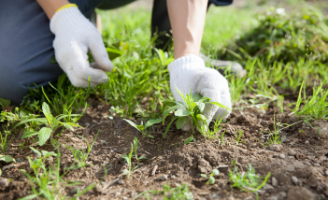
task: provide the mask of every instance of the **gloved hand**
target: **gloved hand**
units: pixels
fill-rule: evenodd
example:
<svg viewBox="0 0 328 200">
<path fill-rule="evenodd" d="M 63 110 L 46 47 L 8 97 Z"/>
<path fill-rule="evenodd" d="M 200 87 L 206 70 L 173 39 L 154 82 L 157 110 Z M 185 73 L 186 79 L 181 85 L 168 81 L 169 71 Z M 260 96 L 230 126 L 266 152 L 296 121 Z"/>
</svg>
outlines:
<svg viewBox="0 0 328 200">
<path fill-rule="evenodd" d="M 55 50 L 55 57 L 60 66 L 67 75 L 72 84 L 77 87 L 88 87 L 88 80 L 90 76 L 90 85 L 94 86 L 108 81 L 108 75 L 103 71 L 110 71 L 113 69 L 113 65 L 109 59 L 100 34 L 92 23 L 82 15 L 77 6 L 70 6 L 57 11 L 50 21 L 50 29 L 55 35 L 55 39 L 53 43 L 53 46 Z M 95 64 L 89 65 L 87 54 L 89 48 L 95 61 Z"/>
<path fill-rule="evenodd" d="M 177 88 L 184 94 L 189 94 L 192 89 L 192 94 L 198 93 L 202 96 L 209 97 L 211 102 L 218 102 L 227 107 L 231 109 L 231 101 L 229 89 L 227 80 L 217 71 L 214 69 L 206 67 L 204 61 L 199 57 L 195 55 L 189 55 L 180 58 L 171 63 L 168 67 L 169 72 L 170 76 L 170 87 L 174 97 L 176 101 L 180 101 L 183 102 L 183 100 L 179 94 L 176 89 Z M 210 120 L 215 120 L 219 117 L 227 118 L 231 111 L 219 107 L 211 104 L 207 104 L 202 114 L 207 118 L 207 125 L 212 121 Z M 181 129 L 186 130 L 190 130 L 190 126 L 191 125 L 187 124 Z"/>
</svg>

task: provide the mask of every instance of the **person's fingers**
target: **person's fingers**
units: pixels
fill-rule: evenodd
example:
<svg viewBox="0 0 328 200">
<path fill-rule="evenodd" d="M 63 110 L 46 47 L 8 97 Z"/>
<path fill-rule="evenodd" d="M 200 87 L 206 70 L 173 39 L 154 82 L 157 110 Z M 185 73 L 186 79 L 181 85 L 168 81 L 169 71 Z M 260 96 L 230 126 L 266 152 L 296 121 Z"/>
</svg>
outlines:
<svg viewBox="0 0 328 200">
<path fill-rule="evenodd" d="M 67 73 L 67 75 L 69 79 L 73 86 L 78 87 L 80 87 L 85 88 L 89 86 L 89 81 L 84 79 L 82 79 L 74 74 L 75 73 Z M 99 84 L 91 81 L 90 82 L 90 87 L 93 87 L 98 85 Z"/>
<path fill-rule="evenodd" d="M 113 69 L 113 65 L 111 61 L 110 61 L 105 47 L 102 39 L 99 33 L 94 33 L 97 34 L 92 40 L 89 40 L 89 45 L 88 43 L 91 52 L 96 63 L 98 68 L 103 70 L 106 71 L 112 71 Z"/>
</svg>

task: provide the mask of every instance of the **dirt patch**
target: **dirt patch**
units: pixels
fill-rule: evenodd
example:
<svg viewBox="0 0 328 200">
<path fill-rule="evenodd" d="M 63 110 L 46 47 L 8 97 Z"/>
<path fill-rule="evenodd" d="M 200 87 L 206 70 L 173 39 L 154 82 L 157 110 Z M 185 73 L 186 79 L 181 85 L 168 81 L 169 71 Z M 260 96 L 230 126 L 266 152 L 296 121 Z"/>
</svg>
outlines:
<svg viewBox="0 0 328 200">
<path fill-rule="evenodd" d="M 186 145 L 182 142 L 192 133 L 176 130 L 174 126 L 170 129 L 166 138 L 162 138 L 165 129 L 164 125 L 157 125 L 153 130 L 154 139 L 142 137 L 141 133 L 120 118 L 116 117 L 112 120 L 108 119 L 109 105 L 95 101 L 88 102 L 92 107 L 88 108 L 86 114 L 79 123 L 84 128 L 76 128 L 74 132 L 67 130 L 57 137 L 60 143 L 61 161 L 61 169 L 67 168 L 74 160 L 71 153 L 63 144 L 80 149 L 87 149 L 86 141 L 77 136 L 83 136 L 91 143 L 99 129 L 99 135 L 87 161 L 90 165 L 85 169 L 73 170 L 66 175 L 64 179 L 84 182 L 78 187 L 82 188 L 92 183 L 97 183 L 96 188 L 83 195 L 81 199 L 131 199 L 141 192 L 155 189 L 160 190 L 165 183 L 175 186 L 187 183 L 195 199 L 255 199 L 254 194 L 232 189 L 228 174 L 232 166 L 232 161 L 236 161 L 239 168 L 245 171 L 250 163 L 254 167 L 257 173 L 264 177 L 270 171 L 271 175 L 265 187 L 259 191 L 260 199 L 326 199 L 328 195 L 328 186 L 327 182 L 328 168 L 327 121 L 317 121 L 312 123 L 312 127 L 304 122 L 294 123 L 300 121 L 289 113 L 281 113 L 273 107 L 265 110 L 255 108 L 235 109 L 226 122 L 222 124 L 221 132 L 225 131 L 224 145 L 220 144 L 219 139 L 207 140 L 200 135 L 196 135 L 194 143 Z M 35 157 L 32 151 L 11 147 L 8 153 L 14 157 L 18 162 L 14 164 L 2 166 L 2 179 L 0 179 L 0 199 L 15 199 L 27 195 L 30 188 L 25 177 L 18 169 L 30 170 L 26 156 Z M 144 156 L 148 158 L 138 163 L 133 159 L 133 165 L 139 165 L 132 173 L 128 180 L 122 176 L 122 170 L 127 168 L 127 163 L 120 157 L 124 153 L 128 154 L 134 137 L 139 138 L 138 156 Z M 295 124 L 278 132 L 283 143 L 279 144 L 265 144 L 270 138 L 270 132 L 276 128 L 282 129 L 284 124 Z M 202 173 L 209 173 L 214 169 L 219 169 L 220 173 L 214 185 L 207 185 L 200 175 Z M 76 186 L 65 189 L 69 197 L 77 190 Z M 237 145 L 235 137 L 239 130 L 244 130 L 240 141 Z M 155 176 L 150 175 L 156 165 Z M 51 146 L 45 146 L 44 149 L 53 150 Z M 22 140 L 13 140 L 14 145 Z M 162 199 L 159 195 L 152 199 Z M 276 124 L 274 124 L 274 115 L 276 119 Z"/>
</svg>

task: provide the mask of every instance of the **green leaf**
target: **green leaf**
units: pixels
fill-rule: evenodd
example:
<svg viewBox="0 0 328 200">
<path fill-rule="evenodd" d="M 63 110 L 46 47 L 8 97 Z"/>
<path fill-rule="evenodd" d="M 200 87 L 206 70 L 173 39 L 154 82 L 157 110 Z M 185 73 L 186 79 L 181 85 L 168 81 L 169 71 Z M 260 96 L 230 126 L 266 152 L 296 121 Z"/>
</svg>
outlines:
<svg viewBox="0 0 328 200">
<path fill-rule="evenodd" d="M 53 124 L 54 118 L 52 114 L 51 113 L 49 105 L 45 102 L 44 102 L 42 106 L 42 109 L 43 113 L 47 119 L 50 126 L 54 125 Z"/>
<path fill-rule="evenodd" d="M 219 175 L 219 170 L 218 169 L 214 169 L 212 173 L 214 173 L 212 174 L 216 176 Z"/>
<path fill-rule="evenodd" d="M 215 105 L 219 107 L 224 108 L 231 111 L 231 109 L 225 106 L 220 103 L 216 102 L 208 102 L 211 104 Z"/>
<path fill-rule="evenodd" d="M 54 148 L 58 148 L 59 147 L 59 143 L 58 140 L 54 139 L 51 139 L 51 143 Z"/>
<path fill-rule="evenodd" d="M 32 119 L 24 120 L 15 125 L 15 127 L 19 127 L 17 126 L 30 122 L 39 122 L 43 124 L 47 125 L 48 123 L 46 118 L 38 118 L 36 119 Z"/>
<path fill-rule="evenodd" d="M 184 109 L 177 109 L 179 110 L 175 111 L 174 115 L 175 113 L 175 116 L 179 117 L 188 116 L 190 115 L 190 112 Z"/>
<path fill-rule="evenodd" d="M 201 113 L 204 111 L 205 107 L 205 103 L 197 102 L 195 103 L 199 109 Z"/>
<path fill-rule="evenodd" d="M 2 108 L 6 108 L 10 106 L 11 101 L 8 99 L 0 98 L 0 105 Z"/>
<path fill-rule="evenodd" d="M 180 108 L 184 108 L 179 105 L 177 105 L 172 107 L 171 107 L 164 111 L 163 114 L 163 119 L 162 123 L 164 124 L 165 119 L 170 112 L 174 110 L 176 110 Z"/>
<path fill-rule="evenodd" d="M 138 126 L 141 126 L 139 125 L 138 125 L 131 121 L 126 119 L 123 120 L 127 122 L 128 122 L 128 123 L 139 131 L 141 131 Z"/>
<path fill-rule="evenodd" d="M 176 127 L 177 129 L 181 129 L 187 122 L 188 120 L 188 116 L 183 117 L 178 118 L 177 122 L 176 120 Z"/>
<path fill-rule="evenodd" d="M 196 116 L 199 121 L 206 121 L 207 120 L 206 116 L 205 116 L 201 114 L 197 114 L 197 116 Z"/>
<path fill-rule="evenodd" d="M 31 194 L 33 195 L 29 195 L 19 199 L 17 200 L 27 200 L 34 199 L 39 196 L 37 195 L 39 194 Z"/>
<path fill-rule="evenodd" d="M 143 156 L 142 156 L 138 158 L 139 160 L 142 159 L 147 159 L 147 157 Z"/>
<path fill-rule="evenodd" d="M 148 121 L 147 122 L 144 127 L 144 129 L 146 129 L 151 126 L 155 124 L 159 123 L 163 120 L 160 118 L 156 119 L 152 119 Z"/>
<path fill-rule="evenodd" d="M 143 125 L 137 125 L 136 127 L 141 131 L 143 131 L 145 129 Z"/>
<path fill-rule="evenodd" d="M 214 184 L 215 182 L 215 181 L 214 177 L 210 177 L 208 181 L 210 185 L 211 184 Z"/>
<path fill-rule="evenodd" d="M 29 148 L 37 154 L 37 155 L 41 156 L 42 155 L 41 152 L 36 149 L 32 147 Z"/>
<path fill-rule="evenodd" d="M 171 121 L 169 123 L 166 128 L 164 133 L 163 138 L 165 138 L 169 129 L 172 124 L 177 118 L 178 117 L 172 117 Z"/>
<path fill-rule="evenodd" d="M 185 139 L 184 144 L 188 144 L 192 142 L 194 138 L 192 134 L 191 136 Z"/>
<path fill-rule="evenodd" d="M 0 155 L 0 161 L 3 161 L 7 163 L 14 162 L 15 162 L 15 159 L 8 155 Z"/>
<path fill-rule="evenodd" d="M 205 174 L 201 174 L 201 177 L 207 178 L 209 177 Z"/>
<path fill-rule="evenodd" d="M 41 150 L 42 154 L 44 158 L 47 158 L 51 156 L 57 156 L 57 154 L 53 152 L 49 152 L 45 150 Z"/>
<path fill-rule="evenodd" d="M 66 123 L 62 123 L 65 128 L 70 129 L 73 133 L 74 131 L 74 129 L 70 124 Z"/>
<path fill-rule="evenodd" d="M 202 97 L 200 94 L 196 93 L 193 95 L 193 100 L 194 102 L 198 102 Z"/>
<path fill-rule="evenodd" d="M 44 127 L 39 131 L 38 135 L 39 139 L 39 144 L 40 146 L 44 145 L 46 141 L 50 138 L 52 131 L 50 128 Z"/>
<path fill-rule="evenodd" d="M 124 152 L 121 157 L 125 159 L 127 163 L 131 162 L 129 160 L 129 158 Z"/>
<path fill-rule="evenodd" d="M 27 131 L 29 132 L 25 132 L 22 136 L 21 139 L 22 139 L 36 135 L 38 135 L 39 132 L 33 131 Z"/>
</svg>

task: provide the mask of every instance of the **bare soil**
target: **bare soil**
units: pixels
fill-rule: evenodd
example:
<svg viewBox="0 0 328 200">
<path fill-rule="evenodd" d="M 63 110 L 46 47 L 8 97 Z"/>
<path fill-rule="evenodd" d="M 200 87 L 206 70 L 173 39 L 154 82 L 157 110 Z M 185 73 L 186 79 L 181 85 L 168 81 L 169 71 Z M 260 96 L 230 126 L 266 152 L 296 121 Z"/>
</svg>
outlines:
<svg viewBox="0 0 328 200">
<path fill-rule="evenodd" d="M 63 145 L 86 149 L 87 145 L 85 141 L 77 136 L 84 136 L 91 144 L 98 130 L 101 130 L 88 159 L 89 166 L 85 169 L 73 170 L 66 175 L 67 180 L 82 181 L 78 188 L 83 188 L 92 183 L 98 183 L 94 189 L 83 195 L 81 199 L 131 199 L 141 192 L 154 189 L 161 190 L 164 184 L 169 184 L 173 187 L 187 183 L 195 199 L 255 199 L 255 195 L 232 188 L 228 173 L 232 167 L 232 160 L 236 161 L 239 171 L 245 171 L 250 163 L 258 174 L 264 177 L 270 171 L 271 176 L 264 188 L 259 191 L 260 199 L 286 199 L 291 200 L 328 199 L 328 153 L 327 146 L 328 124 L 326 120 L 311 122 L 312 127 L 302 121 L 278 132 L 283 140 L 281 144 L 265 144 L 269 136 L 269 130 L 274 130 L 274 116 L 277 122 L 292 124 L 301 121 L 288 112 L 281 114 L 273 104 L 266 109 L 260 109 L 243 105 L 235 105 L 235 109 L 226 122 L 222 124 L 221 134 L 225 130 L 225 144 L 220 144 L 219 139 L 208 140 L 199 134 L 195 135 L 195 142 L 184 146 L 184 139 L 189 137 L 191 133 L 177 130 L 172 126 L 166 138 L 162 138 L 165 129 L 165 125 L 157 125 L 152 131 L 153 139 L 145 137 L 118 116 L 112 120 L 108 119 L 110 105 L 91 99 L 88 104 L 93 106 L 88 108 L 86 113 L 79 123 L 84 128 L 76 128 L 74 132 L 66 130 L 56 137 L 61 144 L 61 169 L 65 169 L 74 161 L 71 152 Z M 27 148 L 17 148 L 18 144 L 24 142 L 17 137 L 13 141 L 7 154 L 12 155 L 18 162 L 9 165 L 5 165 L 1 167 L 3 173 L 0 179 L 0 199 L 16 199 L 29 194 L 30 187 L 25 176 L 19 172 L 19 168 L 29 171 L 27 156 L 35 158 L 35 154 Z M 149 159 L 141 161 L 129 179 L 122 175 L 122 170 L 127 168 L 127 165 L 121 156 L 124 153 L 129 154 L 134 136 L 139 138 L 138 156 L 145 156 Z M 202 173 L 209 173 L 216 168 L 221 172 L 217 177 L 214 185 L 207 185 L 200 175 Z M 65 189 L 66 195 L 71 196 L 76 193 L 77 186 Z M 241 142 L 237 144 L 235 136 L 240 129 L 244 131 Z M 47 150 L 55 150 L 50 145 L 41 147 Z M 150 175 L 156 165 L 157 167 L 155 175 Z M 161 199 L 161 196 L 153 196 L 152 199 Z M 46 164 L 53 164 L 54 160 L 49 160 Z M 137 165 L 137 161 L 133 159 L 133 166 Z M 292 179 L 294 175 L 298 182 Z"/>
</svg>

